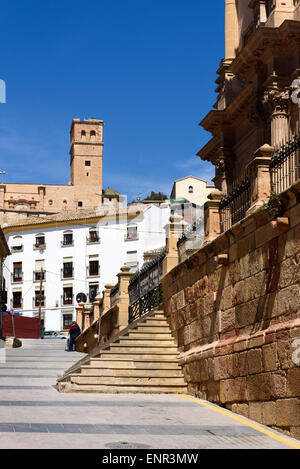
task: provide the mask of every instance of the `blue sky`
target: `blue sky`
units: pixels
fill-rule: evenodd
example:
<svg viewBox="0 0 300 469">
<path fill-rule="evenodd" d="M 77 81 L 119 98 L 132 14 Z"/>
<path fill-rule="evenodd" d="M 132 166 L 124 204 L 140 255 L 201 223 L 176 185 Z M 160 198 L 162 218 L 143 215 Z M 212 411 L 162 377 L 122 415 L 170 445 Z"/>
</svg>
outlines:
<svg viewBox="0 0 300 469">
<path fill-rule="evenodd" d="M 209 181 L 214 174 L 212 166 L 200 160 L 195 154 L 211 137 L 198 124 L 216 101 L 215 87 L 216 71 L 224 54 L 224 0 L 206 3 L 199 0 L 180 1 L 176 0 L 92 0 L 88 2 L 66 0 L 46 2 L 38 0 L 3 2 L 1 8 L 1 21 L 0 78 L 6 81 L 8 102 L 0 105 L 0 170 L 6 171 L 5 182 L 64 184 L 69 183 L 69 130 L 73 118 L 95 117 L 104 120 L 104 175 L 103 187 L 110 187 L 128 195 L 129 201 L 140 193 L 145 197 L 153 190 L 169 194 L 174 180 L 189 175 L 194 175 Z"/>
</svg>

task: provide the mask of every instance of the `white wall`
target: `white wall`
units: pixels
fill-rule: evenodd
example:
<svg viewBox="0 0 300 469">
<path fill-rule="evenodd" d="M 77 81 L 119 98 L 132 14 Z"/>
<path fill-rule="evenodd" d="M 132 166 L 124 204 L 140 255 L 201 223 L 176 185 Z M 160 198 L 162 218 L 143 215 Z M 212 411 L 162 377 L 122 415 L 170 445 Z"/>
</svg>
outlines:
<svg viewBox="0 0 300 469">
<path fill-rule="evenodd" d="M 11 233 L 6 236 L 9 246 L 11 246 L 13 237 L 21 235 L 23 242 L 23 251 L 13 252 L 4 262 L 4 272 L 8 293 L 8 308 L 11 308 L 12 290 L 22 290 L 23 304 L 22 310 L 15 309 L 25 316 L 33 316 L 38 314 L 38 308 L 33 308 L 33 300 L 35 288 L 39 288 L 39 282 L 33 282 L 33 272 L 35 268 L 35 261 L 39 259 L 45 259 L 44 267 L 47 275 L 43 284 L 46 300 L 44 311 L 46 330 L 62 330 L 62 315 L 68 313 L 73 314 L 73 320 L 76 316 L 76 296 L 79 292 L 88 293 L 89 289 L 89 283 L 99 283 L 99 291 L 101 296 L 106 283 L 117 283 L 119 270 L 126 263 L 128 251 L 136 251 L 140 268 L 143 263 L 143 255 L 145 251 L 165 246 L 165 232 L 164 227 L 168 222 L 170 214 L 169 207 L 161 208 L 154 206 L 149 206 L 143 213 L 133 220 L 130 220 L 129 224 L 136 223 L 138 227 L 138 240 L 126 241 L 127 223 L 125 219 L 117 224 L 103 220 L 95 225 L 74 225 L 33 230 Z M 99 277 L 88 278 L 87 269 L 90 254 L 99 256 L 100 273 Z M 72 257 L 74 272 L 73 279 L 61 279 L 61 272 L 64 257 Z M 73 285 L 74 304 L 62 306 L 61 299 L 63 292 L 63 285 Z M 22 262 L 23 276 L 23 281 L 17 284 L 10 281 L 14 262 Z M 100 244 L 88 244 L 86 240 L 88 236 L 89 229 L 94 226 L 99 230 Z M 35 242 L 35 236 L 40 233 L 45 233 L 46 250 L 42 251 L 32 249 Z M 73 232 L 74 246 L 61 247 L 63 232 L 69 230 Z"/>
</svg>

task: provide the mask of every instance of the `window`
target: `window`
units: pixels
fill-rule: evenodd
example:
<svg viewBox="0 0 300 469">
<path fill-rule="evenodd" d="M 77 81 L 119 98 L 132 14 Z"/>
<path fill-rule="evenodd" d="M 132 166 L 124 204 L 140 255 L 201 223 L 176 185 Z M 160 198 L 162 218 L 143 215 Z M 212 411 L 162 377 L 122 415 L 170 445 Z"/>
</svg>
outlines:
<svg viewBox="0 0 300 469">
<path fill-rule="evenodd" d="M 73 287 L 64 287 L 63 290 L 63 303 L 64 305 L 69 304 L 73 304 Z"/>
<path fill-rule="evenodd" d="M 189 193 L 193 193 L 194 192 L 193 187 L 194 186 L 189 186 Z"/>
<path fill-rule="evenodd" d="M 129 251 L 127 252 L 126 261 L 126 265 L 127 265 L 132 268 L 131 269 L 132 272 L 136 272 L 138 269 L 139 264 L 138 261 L 138 252 L 136 251 Z"/>
<path fill-rule="evenodd" d="M 36 260 L 35 262 L 34 279 L 36 281 L 40 281 L 42 275 L 42 280 L 45 280 L 44 260 Z"/>
<path fill-rule="evenodd" d="M 93 129 L 90 133 L 90 139 L 91 141 L 95 141 L 96 139 L 96 133 Z"/>
<path fill-rule="evenodd" d="M 137 240 L 138 238 L 137 226 L 135 225 L 129 225 L 127 228 L 127 233 L 125 237 L 126 240 Z"/>
<path fill-rule="evenodd" d="M 45 247 L 45 235 L 43 234 L 38 234 L 35 239 L 35 247 L 37 248 L 41 248 Z"/>
<path fill-rule="evenodd" d="M 73 321 L 73 315 L 71 314 L 64 314 L 63 317 L 63 328 L 64 330 L 69 329 L 70 329 L 71 326 Z"/>
<path fill-rule="evenodd" d="M 89 234 L 88 241 L 90 243 L 95 243 L 99 242 L 99 236 L 98 232 L 96 228 L 92 228 L 89 230 Z"/>
<path fill-rule="evenodd" d="M 86 134 L 85 130 L 82 130 L 81 133 L 81 139 L 84 140 L 86 139 Z"/>
<path fill-rule="evenodd" d="M 11 248 L 12 252 L 21 251 L 23 250 L 23 245 L 22 236 L 15 236 L 12 241 Z"/>
<path fill-rule="evenodd" d="M 71 232 L 64 232 L 63 235 L 63 243 L 62 241 L 63 246 L 68 246 L 73 245 L 73 233 Z"/>
<path fill-rule="evenodd" d="M 99 287 L 99 286 L 98 282 L 97 284 L 89 284 L 89 298 L 90 302 L 94 301 L 96 296 L 97 296 Z"/>
<path fill-rule="evenodd" d="M 91 161 L 85 161 L 85 166 L 91 166 Z"/>
<path fill-rule="evenodd" d="M 63 263 L 63 265 L 62 274 L 63 278 L 72 278 L 73 276 L 73 262 L 71 261 L 67 261 Z"/>
<path fill-rule="evenodd" d="M 99 261 L 97 260 L 91 260 L 93 261 L 89 261 L 89 275 L 92 276 L 98 276 L 99 274 Z"/>
<path fill-rule="evenodd" d="M 13 296 L 12 303 L 13 308 L 22 308 L 22 292 L 20 291 L 16 291 L 18 292 L 13 292 Z"/>
<path fill-rule="evenodd" d="M 82 207 L 83 206 L 83 202 L 82 201 L 78 201 L 78 207 Z"/>
<path fill-rule="evenodd" d="M 40 294 L 40 289 L 35 291 L 34 305 L 35 307 L 44 306 L 45 306 L 45 300 L 44 291 L 43 289 Z"/>
<path fill-rule="evenodd" d="M 13 264 L 13 282 L 21 282 L 23 277 L 22 266 L 22 262 L 17 262 Z"/>
</svg>

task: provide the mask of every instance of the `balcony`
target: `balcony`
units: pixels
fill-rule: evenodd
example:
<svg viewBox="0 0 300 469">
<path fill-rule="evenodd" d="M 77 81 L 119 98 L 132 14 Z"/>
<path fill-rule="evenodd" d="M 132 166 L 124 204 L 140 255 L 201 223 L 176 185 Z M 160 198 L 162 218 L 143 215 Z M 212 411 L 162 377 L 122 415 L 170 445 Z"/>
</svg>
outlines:
<svg viewBox="0 0 300 469">
<path fill-rule="evenodd" d="M 24 249 L 23 245 L 20 245 L 16 246 L 11 246 L 11 248 L 10 248 L 12 253 L 17 252 L 23 252 L 24 250 Z"/>
<path fill-rule="evenodd" d="M 95 236 L 90 236 L 86 238 L 86 243 L 87 245 L 100 244 L 101 242 L 101 240 L 99 236 L 97 235 Z"/>
<path fill-rule="evenodd" d="M 87 267 L 87 277 L 93 277 L 91 278 L 99 277 L 100 275 L 100 265 L 96 270 L 95 268 L 91 269 L 90 267 Z"/>
<path fill-rule="evenodd" d="M 64 269 L 66 268 L 61 269 L 61 277 L 62 281 L 64 279 L 73 279 L 74 277 L 74 268 L 72 268 L 74 267 L 70 268 Z"/>
<path fill-rule="evenodd" d="M 23 272 L 17 272 L 19 273 L 15 273 L 11 274 L 11 282 L 14 283 L 19 283 L 23 282 Z"/>
<path fill-rule="evenodd" d="M 61 306 L 69 305 L 73 305 L 74 303 L 74 296 L 73 294 L 71 295 L 62 295 L 61 298 Z"/>
<path fill-rule="evenodd" d="M 40 299 L 39 296 L 35 296 L 37 297 L 33 297 L 33 308 L 39 308 L 40 304 L 40 300 L 41 301 L 41 307 L 44 307 L 46 302 L 46 297 L 44 296 L 40 297 L 42 298 Z"/>
<path fill-rule="evenodd" d="M 36 243 L 34 244 L 33 245 L 33 249 L 35 250 L 39 250 L 41 251 L 46 249 L 46 244 L 44 243 Z"/>
<path fill-rule="evenodd" d="M 46 272 L 44 271 L 43 270 L 42 275 L 41 275 L 41 271 L 33 271 L 33 281 L 36 282 L 41 280 L 41 276 L 42 278 L 43 282 L 46 278 Z"/>
<path fill-rule="evenodd" d="M 135 241 L 139 239 L 139 235 L 136 233 L 127 233 L 124 237 L 124 241 Z"/>
<path fill-rule="evenodd" d="M 70 247 L 74 246 L 74 240 L 65 240 L 61 241 L 61 247 Z"/>
<path fill-rule="evenodd" d="M 23 298 L 20 298 L 16 299 L 12 299 L 10 302 L 10 307 L 14 309 L 22 309 L 23 307 Z"/>
</svg>

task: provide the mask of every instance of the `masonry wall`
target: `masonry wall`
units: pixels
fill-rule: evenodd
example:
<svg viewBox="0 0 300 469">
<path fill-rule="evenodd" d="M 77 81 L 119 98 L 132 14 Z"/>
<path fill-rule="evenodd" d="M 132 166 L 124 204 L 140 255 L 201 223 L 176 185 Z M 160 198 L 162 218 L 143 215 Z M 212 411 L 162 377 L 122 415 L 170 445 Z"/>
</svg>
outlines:
<svg viewBox="0 0 300 469">
<path fill-rule="evenodd" d="M 201 249 L 171 271 L 162 280 L 165 312 L 180 351 L 180 359 L 188 385 L 189 392 L 201 398 L 217 403 L 254 420 L 300 438 L 300 366 L 293 362 L 297 354 L 292 344 L 300 335 L 300 183 L 291 190 L 281 195 L 286 209 L 284 216 L 289 218 L 289 227 L 277 224 L 268 211 L 257 212 L 235 225 L 232 229 Z M 228 265 L 218 264 L 218 255 L 228 253 Z"/>
</svg>

